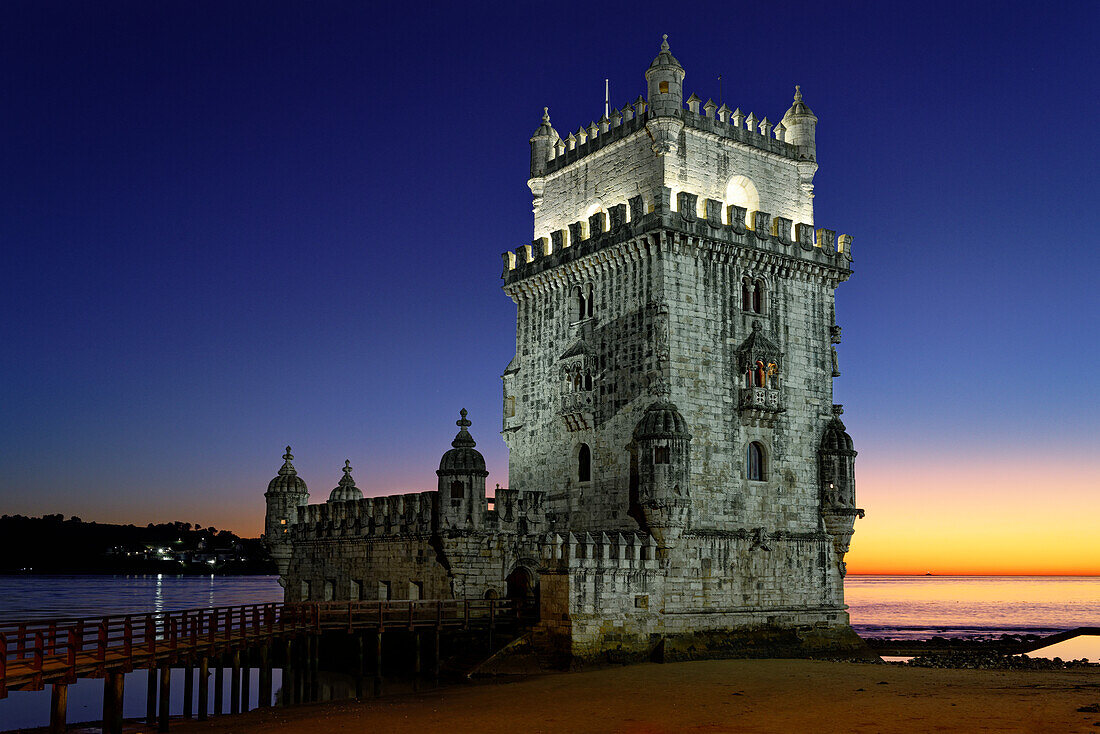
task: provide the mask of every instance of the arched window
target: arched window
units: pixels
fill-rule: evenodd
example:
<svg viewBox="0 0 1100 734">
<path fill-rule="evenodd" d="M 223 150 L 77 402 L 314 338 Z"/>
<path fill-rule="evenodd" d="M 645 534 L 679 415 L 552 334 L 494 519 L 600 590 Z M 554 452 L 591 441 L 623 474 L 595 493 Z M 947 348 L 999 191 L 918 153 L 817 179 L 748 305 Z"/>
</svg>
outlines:
<svg viewBox="0 0 1100 734">
<path fill-rule="evenodd" d="M 575 301 L 575 307 L 574 311 L 577 321 L 583 320 L 588 315 L 588 308 L 584 291 L 580 287 L 576 287 L 573 292 Z"/>
<path fill-rule="evenodd" d="M 587 482 L 591 480 L 591 452 L 588 444 L 581 444 L 578 453 L 578 480 L 581 482 Z"/>
<path fill-rule="evenodd" d="M 584 377 L 584 390 L 589 391 L 592 389 L 592 379 L 591 372 L 585 372 Z"/>
<path fill-rule="evenodd" d="M 757 360 L 753 374 L 753 385 L 757 387 L 767 387 L 767 372 L 763 361 Z"/>
<path fill-rule="evenodd" d="M 450 487 L 451 499 L 461 499 L 465 497 L 464 487 L 461 481 L 456 480 L 451 483 Z"/>
<path fill-rule="evenodd" d="M 765 285 L 762 280 L 756 280 L 754 284 L 752 299 L 752 310 L 754 313 L 761 314 L 764 312 L 764 295 Z"/>
<path fill-rule="evenodd" d="M 670 464 L 670 446 L 658 446 L 654 448 L 654 464 Z"/>
<path fill-rule="evenodd" d="M 763 481 L 766 477 L 765 455 L 763 447 L 759 442 L 752 442 L 748 445 L 747 454 L 747 478 L 750 480 Z"/>
<path fill-rule="evenodd" d="M 741 307 L 743 311 L 751 311 L 752 299 L 752 290 L 750 280 L 747 278 L 743 278 L 741 285 Z"/>
<path fill-rule="evenodd" d="M 587 309 L 586 313 L 587 317 L 592 317 L 594 312 L 594 297 L 593 290 L 591 285 L 588 285 L 586 293 L 586 299 Z"/>
</svg>

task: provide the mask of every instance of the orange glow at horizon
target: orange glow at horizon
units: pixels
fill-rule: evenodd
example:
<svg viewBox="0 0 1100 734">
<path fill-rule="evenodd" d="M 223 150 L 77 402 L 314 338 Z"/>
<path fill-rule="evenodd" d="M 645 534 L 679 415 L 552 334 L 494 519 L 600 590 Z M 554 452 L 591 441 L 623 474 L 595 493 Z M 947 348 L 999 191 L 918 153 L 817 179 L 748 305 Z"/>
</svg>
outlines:
<svg viewBox="0 0 1100 734">
<path fill-rule="evenodd" d="M 852 574 L 1025 575 L 1099 575 L 1100 571 L 1100 467 L 1035 453 L 999 458 L 960 455 L 922 462 L 872 457 L 857 459 L 857 504 L 867 510 L 867 518 L 858 521 L 847 561 Z"/>
<path fill-rule="evenodd" d="M 858 520 L 847 559 L 849 574 L 950 575 L 1100 575 L 1100 464 L 1077 457 L 1048 455 L 1042 460 L 1022 453 L 1001 457 L 960 453 L 925 461 L 878 453 L 873 448 L 862 450 L 856 464 L 857 505 L 867 511 L 866 519 Z M 263 495 L 244 505 L 223 506 L 208 515 L 221 521 L 210 523 L 255 538 L 263 531 Z M 396 485 L 414 487 L 426 484 L 418 477 Z M 494 475 L 486 482 L 490 488 L 507 477 Z M 386 494 L 363 487 L 366 495 Z M 310 501 L 323 501 L 321 494 L 315 494 Z"/>
</svg>

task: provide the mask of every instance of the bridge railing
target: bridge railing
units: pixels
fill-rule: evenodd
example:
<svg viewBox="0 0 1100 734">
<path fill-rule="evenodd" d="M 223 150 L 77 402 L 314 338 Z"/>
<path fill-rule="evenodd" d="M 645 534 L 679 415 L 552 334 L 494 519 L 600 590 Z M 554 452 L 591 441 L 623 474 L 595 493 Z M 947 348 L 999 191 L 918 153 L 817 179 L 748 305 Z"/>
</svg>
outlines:
<svg viewBox="0 0 1100 734">
<path fill-rule="evenodd" d="M 457 627 L 492 627 L 520 620 L 523 609 L 522 603 L 510 600 L 412 600 L 404 601 L 309 602 L 296 604 L 276 603 L 83 618 L 65 618 L 0 621 L 0 699 L 11 686 L 40 688 L 44 680 L 67 683 L 86 676 L 100 677 L 108 670 L 130 670 L 174 662 L 182 656 L 210 655 L 258 643 L 262 640 L 339 630 L 345 631 Z"/>
</svg>

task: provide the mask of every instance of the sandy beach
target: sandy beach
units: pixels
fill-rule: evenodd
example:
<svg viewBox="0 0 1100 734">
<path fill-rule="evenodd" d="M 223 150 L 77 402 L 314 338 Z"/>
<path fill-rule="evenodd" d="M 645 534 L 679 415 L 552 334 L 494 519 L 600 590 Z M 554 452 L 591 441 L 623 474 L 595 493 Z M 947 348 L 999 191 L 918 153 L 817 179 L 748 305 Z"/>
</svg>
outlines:
<svg viewBox="0 0 1100 734">
<path fill-rule="evenodd" d="M 788 660 L 725 660 L 667 664 L 648 664 L 538 677 L 519 681 L 456 686 L 432 692 L 357 702 L 326 703 L 265 710 L 203 722 L 173 722 L 172 732 L 293 734 L 372 731 L 415 734 L 474 732 L 599 732 L 661 734 L 668 732 L 1100 732 L 1100 713 L 1077 710 L 1100 702 L 1100 669 L 1045 671 L 1002 671 L 911 668 L 903 666 Z"/>
</svg>

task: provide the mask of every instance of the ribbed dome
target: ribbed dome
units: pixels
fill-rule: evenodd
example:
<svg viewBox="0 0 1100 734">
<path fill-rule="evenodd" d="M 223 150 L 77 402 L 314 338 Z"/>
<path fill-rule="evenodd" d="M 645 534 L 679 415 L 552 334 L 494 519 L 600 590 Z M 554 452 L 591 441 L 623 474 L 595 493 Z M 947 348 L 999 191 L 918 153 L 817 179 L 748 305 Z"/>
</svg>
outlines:
<svg viewBox="0 0 1100 734">
<path fill-rule="evenodd" d="M 671 66 L 678 68 L 682 70 L 683 68 L 675 57 L 670 53 L 669 46 L 667 42 L 667 34 L 664 34 L 659 53 L 648 68 L 652 69 L 656 67 Z"/>
<path fill-rule="evenodd" d="M 800 117 L 810 117 L 816 120 L 817 118 L 809 107 L 802 101 L 803 97 L 799 85 L 796 85 L 793 104 L 784 115 L 783 119 L 784 125 L 793 118 Z"/>
<path fill-rule="evenodd" d="M 455 423 L 461 428 L 452 443 L 452 449 L 445 452 L 441 459 L 438 472 L 453 473 L 481 473 L 487 476 L 485 461 L 483 456 L 475 449 L 476 443 L 466 428 L 473 424 L 466 419 L 467 413 L 466 409 L 461 409 L 461 419 Z"/>
<path fill-rule="evenodd" d="M 354 480 L 351 475 L 352 468 L 350 465 L 350 460 L 346 460 L 345 465 L 343 469 L 344 475 L 340 480 L 337 487 L 332 490 L 328 502 L 355 501 L 363 498 L 363 494 L 356 486 Z"/>
<path fill-rule="evenodd" d="M 827 453 L 856 456 L 852 439 L 846 431 L 845 426 L 839 417 L 843 410 L 841 406 L 837 405 L 834 408 L 834 416 L 826 426 L 821 445 L 821 453 Z"/>
<path fill-rule="evenodd" d="M 307 485 L 298 475 L 291 461 L 293 457 L 290 446 L 287 446 L 283 465 L 278 472 L 277 476 L 271 480 L 267 492 L 308 493 Z"/>
<path fill-rule="evenodd" d="M 544 106 L 544 112 L 541 124 L 533 134 L 532 137 L 548 137 L 552 139 L 556 139 L 560 137 L 556 131 L 551 125 L 548 113 L 548 108 Z"/>
<path fill-rule="evenodd" d="M 673 403 L 661 401 L 657 401 L 649 406 L 636 426 L 633 433 L 634 439 L 671 438 L 691 438 L 686 422 Z"/>
</svg>

